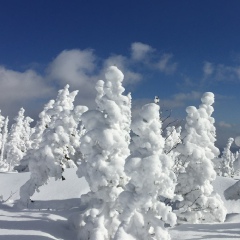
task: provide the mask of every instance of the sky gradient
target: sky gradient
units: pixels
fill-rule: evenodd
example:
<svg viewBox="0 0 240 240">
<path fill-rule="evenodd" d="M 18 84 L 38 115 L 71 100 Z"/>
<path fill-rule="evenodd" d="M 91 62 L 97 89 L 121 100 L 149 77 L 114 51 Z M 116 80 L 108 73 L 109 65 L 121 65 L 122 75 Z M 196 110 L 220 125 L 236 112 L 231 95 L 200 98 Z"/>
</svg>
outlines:
<svg viewBox="0 0 240 240">
<path fill-rule="evenodd" d="M 3 115 L 15 116 L 20 107 L 24 107 L 27 114 L 35 119 L 47 101 L 56 97 L 57 91 L 69 83 L 71 90 L 79 90 L 77 102 L 94 108 L 95 82 L 103 76 L 104 69 L 111 64 L 117 65 L 123 72 L 126 78 L 124 83 L 127 92 L 131 90 L 134 101 L 133 105 L 138 106 L 153 100 L 155 94 L 159 96 L 162 109 L 167 110 L 172 109 L 174 117 L 181 119 L 186 117 L 185 108 L 190 105 L 199 105 L 201 96 L 205 91 L 212 91 L 216 97 L 214 115 L 218 132 L 218 144 L 223 145 L 227 142 L 227 138 L 240 135 L 239 113 L 240 93 L 240 2 L 236 0 L 229 1 L 225 0 L 171 0 L 133 1 L 129 0 L 115 1 L 103 1 L 81 0 L 77 1 L 47 0 L 36 1 L 28 0 L 10 0 L 1 3 L 0 14 L 0 105 Z"/>
</svg>

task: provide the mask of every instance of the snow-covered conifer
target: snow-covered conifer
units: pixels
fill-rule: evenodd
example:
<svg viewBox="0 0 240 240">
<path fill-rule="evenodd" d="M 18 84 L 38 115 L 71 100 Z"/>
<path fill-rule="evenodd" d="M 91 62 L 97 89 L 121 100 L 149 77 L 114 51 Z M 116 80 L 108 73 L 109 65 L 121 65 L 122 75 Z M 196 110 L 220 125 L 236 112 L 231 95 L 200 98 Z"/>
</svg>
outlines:
<svg viewBox="0 0 240 240">
<path fill-rule="evenodd" d="M 2 131 L 1 149 L 0 160 L 0 170 L 3 171 L 8 171 L 8 164 L 6 163 L 6 159 L 4 159 L 5 151 L 5 145 L 7 141 L 8 133 L 8 124 L 9 120 L 7 116 L 6 119 L 5 119 Z"/>
<path fill-rule="evenodd" d="M 132 122 L 132 128 L 134 135 L 130 146 L 131 154 L 127 159 L 125 165 L 125 170 L 130 179 L 129 183 L 126 186 L 126 190 L 119 195 L 120 217 L 121 223 L 114 239 L 118 240 L 123 239 L 133 239 L 138 240 L 153 239 L 157 240 L 170 239 L 170 236 L 164 226 L 165 223 L 174 225 L 176 221 L 176 216 L 172 211 L 171 207 L 166 205 L 162 200 L 167 199 L 172 199 L 174 196 L 175 182 L 176 180 L 175 175 L 171 169 L 173 165 L 172 159 L 164 153 L 164 139 L 161 132 L 162 124 L 160 120 L 159 111 L 160 107 L 153 102 L 142 107 L 138 117 Z"/>
<path fill-rule="evenodd" d="M 2 116 L 1 111 L 0 109 L 0 150 L 1 152 L 2 144 L 2 129 L 4 125 L 4 122 L 5 118 L 6 117 Z"/>
<path fill-rule="evenodd" d="M 234 141 L 234 139 L 233 138 L 229 138 L 226 147 L 224 149 L 220 161 L 221 159 L 221 172 L 222 176 L 231 177 L 234 175 L 233 162 L 234 164 L 235 159 L 234 155 L 231 151 L 230 149 L 232 144 Z"/>
<path fill-rule="evenodd" d="M 39 187 L 46 183 L 49 177 L 53 177 L 56 179 L 63 179 L 62 173 L 65 167 L 75 166 L 74 162 L 70 158 L 70 154 L 74 154 L 74 141 L 76 137 L 72 136 L 75 132 L 78 125 L 74 118 L 76 113 L 80 115 L 87 110 L 87 107 L 82 106 L 78 106 L 77 110 L 74 111 L 74 107 L 73 102 L 78 91 L 76 91 L 69 93 L 68 86 L 67 84 L 66 87 L 59 91 L 57 98 L 53 106 L 47 110 L 51 120 L 48 124 L 48 126 L 43 132 L 41 141 L 38 145 L 38 147 L 33 153 L 29 163 L 29 169 L 31 173 L 30 179 L 21 187 L 20 191 L 21 203 L 26 204 L 29 202 L 30 198 Z"/>
<path fill-rule="evenodd" d="M 31 132 L 30 130 L 25 128 L 25 127 L 29 125 L 33 120 L 29 117 L 25 118 L 24 115 L 25 109 L 21 108 L 18 113 L 17 117 L 14 118 L 15 122 L 11 127 L 5 147 L 4 157 L 6 162 L 8 165 L 8 171 L 12 171 L 14 168 L 14 166 L 18 165 L 20 160 L 21 160 L 26 153 L 27 150 L 29 145 L 28 143 L 30 136 Z"/>
<path fill-rule="evenodd" d="M 179 220 L 182 220 L 194 223 L 203 222 L 213 222 L 217 221 L 221 222 L 224 221 L 226 214 L 226 210 L 220 197 L 220 196 L 213 191 L 212 182 L 216 177 L 216 172 L 214 171 L 213 164 L 211 160 L 219 154 L 219 150 L 214 145 L 216 139 L 215 136 L 214 118 L 210 116 L 214 110 L 212 106 L 214 102 L 214 94 L 210 92 L 206 92 L 201 99 L 202 103 L 198 108 L 191 106 L 186 108 L 187 114 L 186 123 L 185 127 L 186 131 L 186 136 L 183 141 L 183 144 L 178 146 L 178 150 L 181 154 L 181 158 L 185 161 L 187 166 L 184 172 L 180 173 L 178 177 L 178 183 L 176 187 L 176 193 L 183 195 L 183 200 L 179 205 L 179 210 L 178 214 Z"/>
<path fill-rule="evenodd" d="M 15 170 L 20 171 L 18 172 L 29 171 L 28 164 L 34 153 L 38 148 L 40 143 L 42 140 L 43 132 L 47 129 L 49 124 L 51 120 L 51 116 L 48 110 L 52 108 L 53 108 L 53 104 L 56 102 L 54 100 L 50 100 L 44 107 L 43 111 L 39 114 L 39 120 L 34 128 L 34 130 L 30 138 L 30 145 L 28 150 L 26 154 L 21 160 L 18 166 L 15 167 Z"/>
<path fill-rule="evenodd" d="M 240 156 L 239 151 L 236 151 L 234 155 L 235 161 L 233 163 L 234 175 L 238 175 L 239 177 L 240 173 Z"/>
<path fill-rule="evenodd" d="M 3 151 L 4 145 L 2 141 L 3 141 L 2 129 L 4 125 L 5 118 L 6 117 L 2 116 L 1 111 L 0 109 L 0 155 L 2 156 L 3 155 Z M 0 161 L 1 166 L 3 164 L 1 160 Z"/>
<path fill-rule="evenodd" d="M 164 153 L 165 153 L 172 159 L 174 163 L 173 167 L 173 171 L 174 171 L 176 175 L 182 168 L 182 166 L 181 159 L 178 157 L 180 153 L 177 150 L 177 146 L 182 142 L 181 135 L 181 131 L 182 127 L 180 126 L 176 128 L 175 126 L 171 126 L 166 128 L 166 133 L 164 149 Z"/>
<path fill-rule="evenodd" d="M 105 73 L 105 82 L 101 80 L 97 82 L 96 89 L 98 93 L 96 99 L 98 110 L 93 110 L 85 112 L 82 116 L 83 125 L 86 127 L 86 133 L 82 138 L 80 147 L 83 154 L 84 158 L 79 167 L 78 173 L 79 177 L 85 177 L 89 185 L 90 189 L 89 193 L 81 197 L 82 201 L 89 205 L 85 211 L 80 214 L 79 219 L 79 239 L 86 239 L 103 240 L 112 239 L 119 223 L 117 219 L 118 213 L 116 209 L 115 203 L 127 180 L 124 170 L 125 159 L 130 155 L 128 146 L 130 141 L 130 137 L 131 101 L 130 95 L 126 96 L 123 95 L 124 90 L 122 83 L 124 77 L 121 71 L 116 66 L 110 66 Z"/>
<path fill-rule="evenodd" d="M 239 151 L 240 150 L 236 151 L 235 155 L 234 153 L 235 160 L 233 164 L 234 168 L 234 174 L 236 175 L 240 175 L 240 155 Z M 237 136 L 235 139 L 235 143 L 239 148 L 240 146 L 240 136 Z"/>
</svg>

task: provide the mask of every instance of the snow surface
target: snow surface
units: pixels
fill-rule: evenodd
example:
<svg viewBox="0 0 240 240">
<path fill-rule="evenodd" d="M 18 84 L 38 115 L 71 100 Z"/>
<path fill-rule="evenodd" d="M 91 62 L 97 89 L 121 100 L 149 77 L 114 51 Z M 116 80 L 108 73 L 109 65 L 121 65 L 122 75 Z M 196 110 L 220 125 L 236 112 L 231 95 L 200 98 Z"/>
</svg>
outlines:
<svg viewBox="0 0 240 240">
<path fill-rule="evenodd" d="M 76 175 L 76 169 L 66 169 L 64 175 L 66 181 L 56 181 L 52 178 L 47 185 L 40 187 L 40 192 L 34 194 L 32 198 L 35 202 L 31 205 L 29 209 L 23 211 L 18 209 L 16 205 L 13 205 L 13 201 L 19 198 L 19 187 L 29 179 L 29 173 L 0 173 L 0 195 L 4 201 L 10 196 L 12 191 L 14 193 L 10 200 L 5 203 L 0 203 L 0 240 L 49 240 L 53 239 L 64 240 L 77 240 L 77 234 L 68 223 L 69 216 L 80 211 L 85 207 L 81 205 L 80 196 L 88 192 L 89 190 L 87 182 L 82 178 L 79 179 Z M 204 239 L 209 239 L 213 240 L 222 239 L 240 239 L 240 200 L 225 200 L 226 190 L 235 184 L 237 180 L 225 177 L 218 177 L 213 183 L 214 190 L 221 196 L 228 211 L 227 217 L 225 223 L 207 224 L 185 224 L 176 226 L 170 229 L 169 232 L 173 240 L 187 239 L 191 240 Z"/>
</svg>

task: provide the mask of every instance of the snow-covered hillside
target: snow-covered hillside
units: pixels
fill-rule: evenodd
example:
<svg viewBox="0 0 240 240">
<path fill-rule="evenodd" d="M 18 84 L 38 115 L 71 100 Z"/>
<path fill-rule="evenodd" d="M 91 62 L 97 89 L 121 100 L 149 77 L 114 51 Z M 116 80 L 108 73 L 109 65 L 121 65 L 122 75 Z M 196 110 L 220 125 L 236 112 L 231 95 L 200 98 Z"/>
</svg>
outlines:
<svg viewBox="0 0 240 240">
<path fill-rule="evenodd" d="M 68 221 L 70 216 L 84 209 L 85 206 L 82 206 L 80 198 L 81 194 L 87 193 L 89 189 L 86 181 L 82 178 L 79 179 L 76 174 L 76 169 L 66 169 L 64 175 L 67 180 L 62 181 L 60 180 L 56 181 L 51 178 L 48 184 L 41 187 L 39 193 L 35 193 L 32 198 L 34 201 L 27 210 L 20 210 L 13 202 L 19 198 L 19 189 L 29 178 L 29 173 L 0 173 L 0 191 L 2 198 L 2 202 L 0 206 L 0 240 L 48 240 L 52 239 L 61 240 L 77 240 L 77 233 Z M 183 239 L 240 239 L 240 200 L 225 200 L 224 195 L 225 190 L 232 186 L 237 181 L 230 178 L 218 177 L 213 184 L 216 192 L 220 194 L 229 213 L 224 223 L 208 224 L 185 224 L 173 227 L 169 231 L 172 238 L 176 240 Z M 10 195 L 12 197 L 6 202 L 4 202 Z"/>
</svg>

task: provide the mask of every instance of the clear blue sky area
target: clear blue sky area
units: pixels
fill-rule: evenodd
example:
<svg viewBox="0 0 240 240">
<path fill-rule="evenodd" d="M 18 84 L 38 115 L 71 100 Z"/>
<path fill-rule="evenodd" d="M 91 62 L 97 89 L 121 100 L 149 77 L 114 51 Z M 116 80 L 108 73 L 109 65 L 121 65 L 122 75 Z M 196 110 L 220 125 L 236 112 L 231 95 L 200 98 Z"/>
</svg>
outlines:
<svg viewBox="0 0 240 240">
<path fill-rule="evenodd" d="M 235 135 L 240 134 L 239 124 L 240 118 L 238 111 L 240 100 L 239 92 L 240 84 L 240 0 L 173 0 L 131 1 L 133 0 L 111 1 L 105 0 L 101 1 L 83 0 L 76 1 L 48 0 L 35 1 L 31 0 L 9 0 L 1 1 L 0 14 L 0 67 L 0 85 L 6 84 L 6 76 L 14 72 L 8 80 L 19 77 L 18 73 L 23 73 L 31 69 L 38 77 L 38 81 L 42 81 L 52 87 L 62 86 L 50 81 L 47 75 L 51 64 L 62 51 L 77 49 L 82 51 L 91 49 L 94 56 L 95 70 L 87 75 L 97 75 L 96 71 L 100 71 L 107 59 L 112 56 L 122 56 L 125 66 L 124 70 L 128 69 L 141 76 L 137 81 L 126 86 L 136 100 L 151 99 L 157 94 L 167 106 L 174 108 L 177 113 L 183 111 L 181 117 L 185 116 L 184 108 L 188 105 L 200 103 L 200 95 L 206 91 L 212 91 L 216 94 L 215 116 L 221 136 Z M 21 97 L 15 98 L 17 93 L 5 94 L 12 85 L 8 83 L 9 87 L 2 94 L 8 98 L 12 98 L 2 106 L 6 114 L 13 115 L 13 112 L 6 110 L 11 107 L 15 111 L 19 106 Z M 139 61 L 133 60 L 132 43 L 145 43 L 150 49 L 149 54 Z M 44 102 L 44 97 L 33 100 L 34 95 L 31 99 L 32 104 L 27 104 L 29 114 L 42 110 L 37 103 Z M 11 84 L 20 87 L 25 84 Z M 46 99 L 51 97 L 46 95 Z"/>
</svg>

